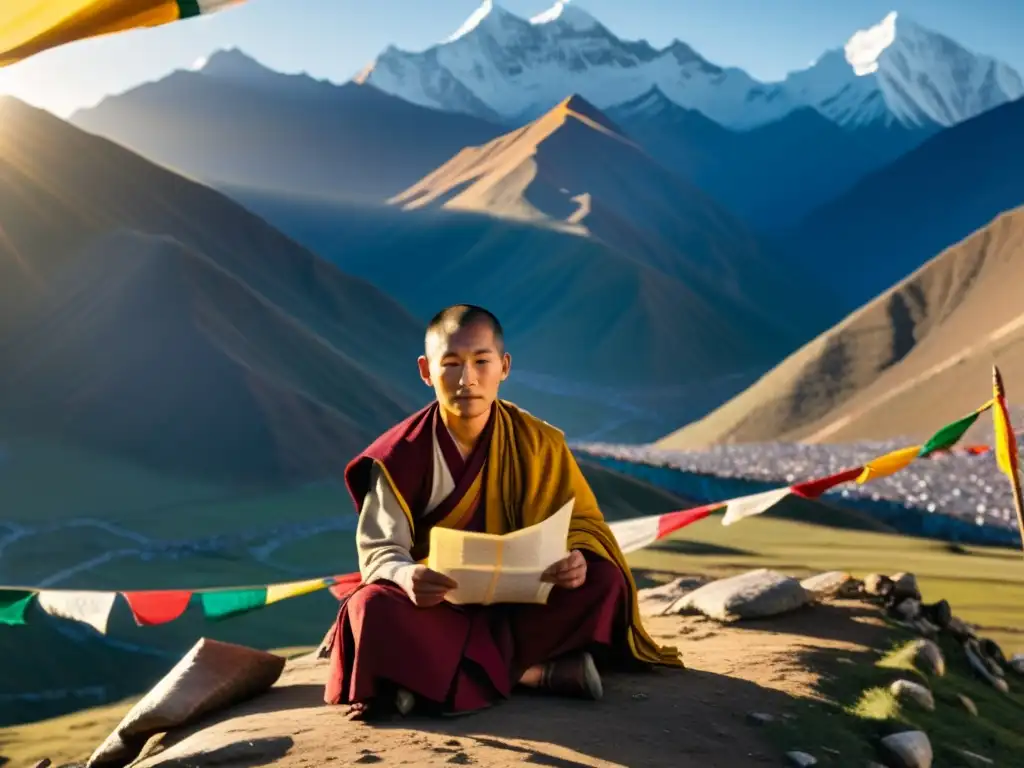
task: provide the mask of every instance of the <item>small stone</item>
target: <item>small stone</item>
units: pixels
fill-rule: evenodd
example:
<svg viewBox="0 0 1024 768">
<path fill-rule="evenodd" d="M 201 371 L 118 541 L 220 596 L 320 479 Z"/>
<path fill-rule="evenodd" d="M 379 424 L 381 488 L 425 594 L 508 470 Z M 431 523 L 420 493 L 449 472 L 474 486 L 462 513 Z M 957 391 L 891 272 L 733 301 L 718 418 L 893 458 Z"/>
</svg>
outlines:
<svg viewBox="0 0 1024 768">
<path fill-rule="evenodd" d="M 937 638 L 937 637 L 941 629 L 923 617 L 918 617 L 913 623 L 913 625 L 916 630 L 921 636 L 931 639 Z"/>
<path fill-rule="evenodd" d="M 802 580 L 801 585 L 817 599 L 822 599 L 836 596 L 853 580 L 850 574 L 844 571 L 828 571 Z"/>
<path fill-rule="evenodd" d="M 978 710 L 976 704 L 968 696 L 958 693 L 957 697 L 964 709 L 974 716 L 978 716 Z"/>
<path fill-rule="evenodd" d="M 790 765 L 799 768 L 808 768 L 817 764 L 817 760 L 811 755 L 807 753 L 799 751 L 790 751 L 785 754 Z"/>
<path fill-rule="evenodd" d="M 51 764 L 51 760 L 48 758 L 44 758 L 35 764 L 34 768 L 50 768 Z"/>
<path fill-rule="evenodd" d="M 958 749 L 957 752 L 959 753 L 965 764 L 971 768 L 982 768 L 986 766 L 994 765 L 994 761 L 988 758 L 963 749 Z"/>
<path fill-rule="evenodd" d="M 647 693 L 638 692 L 631 695 L 633 700 L 645 700 L 649 698 Z"/>
<path fill-rule="evenodd" d="M 747 722 L 753 725 L 766 725 L 772 723 L 776 719 L 771 715 L 766 713 L 752 712 L 747 714 Z"/>
<path fill-rule="evenodd" d="M 841 755 L 840 751 L 835 749 L 826 747 L 821 747 L 822 751 L 829 755 L 837 757 Z"/>
<path fill-rule="evenodd" d="M 911 622 L 919 617 L 921 610 L 921 605 L 919 601 L 910 597 L 908 597 L 893 605 L 892 613 L 905 621 Z"/>
<path fill-rule="evenodd" d="M 383 758 L 371 752 L 364 750 L 362 755 L 354 761 L 359 764 L 368 764 L 382 762 Z"/>
<path fill-rule="evenodd" d="M 1015 654 L 1009 661 L 1010 668 L 1019 675 L 1024 675 L 1024 654 Z"/>
<path fill-rule="evenodd" d="M 914 642 L 912 659 L 915 666 L 925 673 L 941 677 L 945 672 L 945 661 L 941 650 L 936 643 L 927 639 L 921 639 Z"/>
<path fill-rule="evenodd" d="M 870 574 L 864 580 L 864 590 L 869 595 L 877 597 L 886 597 L 892 592 L 893 586 L 893 582 L 889 577 L 879 574 Z"/>
<path fill-rule="evenodd" d="M 475 762 L 464 752 L 459 752 L 446 760 L 447 763 L 454 764 L 469 764 Z"/>
<path fill-rule="evenodd" d="M 912 598 L 920 602 L 921 595 L 915 576 L 910 573 L 898 573 L 891 576 L 892 584 L 892 598 L 896 603 L 906 598 Z"/>
<path fill-rule="evenodd" d="M 961 642 L 971 639 L 975 636 L 974 630 L 964 621 L 956 617 L 952 617 L 945 630 L 956 639 Z"/>
<path fill-rule="evenodd" d="M 932 623 L 941 628 L 947 627 L 952 619 L 951 607 L 947 601 L 943 599 L 932 604 L 922 605 L 922 615 Z"/>
<path fill-rule="evenodd" d="M 1008 664 L 1006 657 L 1001 648 L 996 642 L 988 638 L 984 638 L 979 640 L 979 647 L 983 655 L 987 658 L 995 662 L 1000 668 L 1000 673 L 1002 667 Z"/>
<path fill-rule="evenodd" d="M 935 711 L 935 701 L 932 692 L 924 686 L 907 680 L 896 680 L 890 687 L 890 693 L 902 704 L 909 702 L 927 711 Z"/>
<path fill-rule="evenodd" d="M 933 751 L 927 735 L 921 731 L 906 731 L 884 737 L 880 742 L 885 764 L 889 768 L 930 768 L 933 760 Z"/>
<path fill-rule="evenodd" d="M 990 670 L 989 666 L 981 655 L 977 642 L 972 639 L 962 644 L 970 665 L 977 675 L 987 681 L 994 687 L 1001 692 L 1005 694 L 1009 694 L 1009 685 L 1005 679 L 996 675 Z"/>
</svg>

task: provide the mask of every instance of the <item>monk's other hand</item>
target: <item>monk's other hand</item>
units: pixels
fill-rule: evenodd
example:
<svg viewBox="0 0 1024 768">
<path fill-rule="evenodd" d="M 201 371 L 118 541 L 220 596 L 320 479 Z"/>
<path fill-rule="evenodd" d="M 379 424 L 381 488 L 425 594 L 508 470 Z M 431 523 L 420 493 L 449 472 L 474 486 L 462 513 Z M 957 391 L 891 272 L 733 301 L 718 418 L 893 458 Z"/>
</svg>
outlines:
<svg viewBox="0 0 1024 768">
<path fill-rule="evenodd" d="M 587 570 L 587 562 L 580 550 L 573 550 L 568 556 L 550 566 L 542 576 L 542 580 L 567 589 L 576 589 L 585 582 Z"/>
<path fill-rule="evenodd" d="M 430 607 L 440 604 L 449 591 L 458 587 L 458 583 L 446 575 L 430 569 L 423 565 L 417 565 L 412 571 L 408 581 L 406 592 L 412 602 L 419 607 Z"/>
</svg>

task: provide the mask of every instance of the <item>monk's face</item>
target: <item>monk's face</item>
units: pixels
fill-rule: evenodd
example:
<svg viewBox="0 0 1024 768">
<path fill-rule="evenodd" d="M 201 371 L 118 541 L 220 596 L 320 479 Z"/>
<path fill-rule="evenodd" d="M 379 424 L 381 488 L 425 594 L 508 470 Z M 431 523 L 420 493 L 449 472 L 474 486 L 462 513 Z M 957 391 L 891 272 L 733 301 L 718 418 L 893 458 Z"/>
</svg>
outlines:
<svg viewBox="0 0 1024 768">
<path fill-rule="evenodd" d="M 419 358 L 420 375 L 425 382 L 434 388 L 439 404 L 452 415 L 462 419 L 471 419 L 488 413 L 493 402 L 497 399 L 500 383 L 508 377 L 511 361 L 510 355 L 501 349 L 489 324 L 480 321 L 449 333 L 433 333 L 427 344 L 427 355 Z"/>
</svg>

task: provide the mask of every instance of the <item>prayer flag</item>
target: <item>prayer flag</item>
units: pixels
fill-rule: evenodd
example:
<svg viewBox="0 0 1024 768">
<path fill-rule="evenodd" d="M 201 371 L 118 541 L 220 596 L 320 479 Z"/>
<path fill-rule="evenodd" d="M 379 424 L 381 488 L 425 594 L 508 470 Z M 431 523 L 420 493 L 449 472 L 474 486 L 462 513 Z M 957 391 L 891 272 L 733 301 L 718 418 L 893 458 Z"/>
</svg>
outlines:
<svg viewBox="0 0 1024 768">
<path fill-rule="evenodd" d="M 0 595 L 0 624 L 13 625 L 24 625 L 26 609 L 35 595 L 33 591 L 11 590 L 1 590 Z"/>
<path fill-rule="evenodd" d="M 939 429 L 920 449 L 919 456 L 924 458 L 935 451 L 948 450 L 959 441 L 985 410 L 992 406 L 993 401 L 990 400 L 972 413 Z"/>
<path fill-rule="evenodd" d="M 706 517 L 714 510 L 722 508 L 724 504 L 719 503 L 690 509 L 672 512 L 664 514 L 617 521 L 609 523 L 609 527 L 621 550 L 625 554 L 639 550 L 675 531 Z"/>
<path fill-rule="evenodd" d="M 219 590 L 201 593 L 201 598 L 204 614 L 209 620 L 218 620 L 228 618 L 266 605 L 268 587 L 264 587 L 227 590 Z"/>
<path fill-rule="evenodd" d="M 302 581 L 269 585 L 267 589 L 266 600 L 267 605 L 286 599 L 310 593 L 325 588 L 334 582 L 331 578 L 319 578 Z"/>
<path fill-rule="evenodd" d="M 727 526 L 745 518 L 761 514 L 777 504 L 793 493 L 792 487 L 787 487 L 775 489 L 730 500 L 725 504 L 726 512 L 722 520 L 722 525 Z"/>
<path fill-rule="evenodd" d="M 998 393 L 994 399 L 993 418 L 995 451 L 997 464 L 1003 473 L 1007 475 L 1014 483 L 1018 481 L 1019 460 L 1015 434 L 1013 430 L 1005 398 L 1002 393 Z"/>
<path fill-rule="evenodd" d="M 791 486 L 793 493 L 811 499 L 818 498 L 824 493 L 837 485 L 854 480 L 862 473 L 864 467 L 854 467 L 826 477 L 813 480 Z"/>
<path fill-rule="evenodd" d="M 192 592 L 181 590 L 173 591 L 139 591 L 122 593 L 130 608 L 137 625 L 142 626 L 148 626 L 162 624 L 175 620 L 185 612 L 192 596 Z"/>
<path fill-rule="evenodd" d="M 247 0 L 3 0 L 0 4 L 0 67 L 7 66 L 47 50 L 72 42 L 145 27 L 155 27 L 195 16 L 209 14 Z"/>
<path fill-rule="evenodd" d="M 38 596 L 39 605 L 48 614 L 89 624 L 102 634 L 106 633 L 107 625 L 117 594 L 116 592 L 99 591 L 41 590 Z"/>
<path fill-rule="evenodd" d="M 889 476 L 904 469 L 921 455 L 922 446 L 915 445 L 885 454 L 870 461 L 864 466 L 862 472 L 857 478 L 857 482 L 862 484 L 876 478 Z"/>
</svg>

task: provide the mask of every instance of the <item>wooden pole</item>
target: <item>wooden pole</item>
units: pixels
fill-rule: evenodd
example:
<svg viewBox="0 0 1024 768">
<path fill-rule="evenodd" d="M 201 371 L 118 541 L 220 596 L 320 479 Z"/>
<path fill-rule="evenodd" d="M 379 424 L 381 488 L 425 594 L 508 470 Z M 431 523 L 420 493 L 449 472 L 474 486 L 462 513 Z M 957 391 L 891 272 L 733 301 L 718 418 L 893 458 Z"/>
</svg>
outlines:
<svg viewBox="0 0 1024 768">
<path fill-rule="evenodd" d="M 1021 536 L 1022 544 L 1024 550 L 1024 495 L 1022 491 L 1019 469 L 1018 457 L 1011 456 L 1012 470 L 1009 478 L 1011 483 L 1019 531 Z M 998 401 L 1005 399 L 1005 390 L 1002 378 L 998 367 L 993 364 L 993 394 L 997 401 L 993 403 L 993 408 L 1002 408 Z M 1013 424 L 1008 422 L 1007 427 L 1011 436 L 1013 435 Z"/>
</svg>

